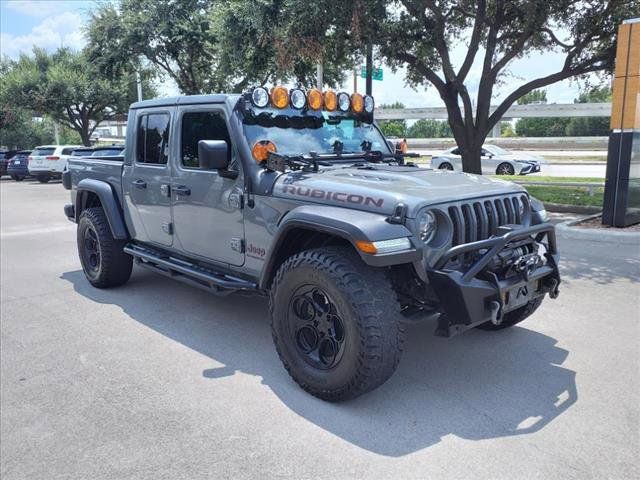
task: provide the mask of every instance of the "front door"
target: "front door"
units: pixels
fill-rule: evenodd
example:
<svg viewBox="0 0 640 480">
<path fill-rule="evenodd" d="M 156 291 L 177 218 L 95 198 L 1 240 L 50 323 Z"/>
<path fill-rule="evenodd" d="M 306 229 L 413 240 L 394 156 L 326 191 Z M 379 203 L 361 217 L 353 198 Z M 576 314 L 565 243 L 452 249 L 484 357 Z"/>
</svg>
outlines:
<svg viewBox="0 0 640 480">
<path fill-rule="evenodd" d="M 170 116 L 168 112 L 151 112 L 138 115 L 137 122 L 135 151 L 130 165 L 125 166 L 125 173 L 123 177 L 123 188 L 128 205 L 135 238 L 139 240 L 157 244 L 161 246 L 171 246 L 173 242 L 171 215 L 171 206 L 170 187 L 171 183 L 170 168 L 168 161 L 169 146 L 168 142 L 169 136 Z"/>
<path fill-rule="evenodd" d="M 184 107 L 178 111 L 180 144 L 177 149 L 178 155 L 177 161 L 173 162 L 172 181 L 172 207 L 176 241 L 180 244 L 179 248 L 187 254 L 218 262 L 238 266 L 244 264 L 243 182 L 239 161 L 230 137 L 226 119 L 223 110 L 212 107 Z M 234 179 L 221 176 L 218 171 L 201 170 L 199 166 L 198 151 L 199 140 L 223 140 L 227 142 L 230 162 L 229 170 L 239 171 L 239 176 Z"/>
</svg>

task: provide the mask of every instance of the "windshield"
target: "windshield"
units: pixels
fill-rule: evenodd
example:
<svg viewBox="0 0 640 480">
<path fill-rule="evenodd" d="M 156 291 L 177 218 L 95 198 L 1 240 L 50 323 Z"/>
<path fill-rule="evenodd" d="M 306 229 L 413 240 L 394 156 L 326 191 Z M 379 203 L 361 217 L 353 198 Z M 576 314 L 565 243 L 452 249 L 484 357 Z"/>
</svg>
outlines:
<svg viewBox="0 0 640 480">
<path fill-rule="evenodd" d="M 273 126 L 264 126 L 256 124 L 244 124 L 245 134 L 251 148 L 257 141 L 268 140 L 274 143 L 278 153 L 293 155 L 307 154 L 312 151 L 321 154 L 335 154 L 341 149 L 341 153 L 347 153 L 362 152 L 368 145 L 364 141 L 370 144 L 369 150 L 391 153 L 384 138 L 377 128 L 372 124 L 355 119 L 332 116 L 324 111 L 316 129 L 312 124 L 307 128 L 300 128 Z"/>
<path fill-rule="evenodd" d="M 113 148 L 115 149 L 107 149 L 95 150 L 92 154 L 91 152 L 91 156 L 118 156 L 123 155 L 123 149 L 117 148 Z"/>
<path fill-rule="evenodd" d="M 511 153 L 506 150 L 502 148 L 495 145 L 486 145 L 484 148 L 491 153 L 495 155 L 508 155 Z"/>
</svg>

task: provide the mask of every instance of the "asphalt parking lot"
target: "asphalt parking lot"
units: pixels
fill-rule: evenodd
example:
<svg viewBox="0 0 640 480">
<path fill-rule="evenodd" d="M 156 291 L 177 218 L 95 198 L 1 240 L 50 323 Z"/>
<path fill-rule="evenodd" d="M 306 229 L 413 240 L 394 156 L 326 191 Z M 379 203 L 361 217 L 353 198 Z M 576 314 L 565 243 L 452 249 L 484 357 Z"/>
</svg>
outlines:
<svg viewBox="0 0 640 480">
<path fill-rule="evenodd" d="M 520 326 L 500 333 L 472 331 L 450 340 L 433 337 L 434 323 L 410 325 L 403 359 L 394 377 L 378 390 L 349 403 L 327 404 L 304 393 L 290 379 L 279 362 L 270 337 L 265 299 L 235 295 L 220 298 L 137 268 L 126 286 L 110 290 L 94 290 L 84 279 L 76 254 L 74 226 L 65 219 L 61 210 L 69 195 L 59 183 L 15 182 L 4 179 L 0 182 L 1 232 L 0 447 L 2 479 L 108 479 L 291 478 L 639 478 L 640 433 L 640 247 L 561 240 L 563 283 L 558 301 L 547 300 L 538 312 Z"/>
</svg>

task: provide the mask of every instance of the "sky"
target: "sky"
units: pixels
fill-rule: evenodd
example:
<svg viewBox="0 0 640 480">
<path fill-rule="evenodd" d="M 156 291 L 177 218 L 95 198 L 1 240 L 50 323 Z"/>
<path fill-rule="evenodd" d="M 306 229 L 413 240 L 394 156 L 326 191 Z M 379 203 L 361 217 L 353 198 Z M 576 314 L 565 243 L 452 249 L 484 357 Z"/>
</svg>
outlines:
<svg viewBox="0 0 640 480">
<path fill-rule="evenodd" d="M 50 51 L 62 46 L 80 50 L 84 45 L 83 25 L 88 21 L 90 11 L 97 5 L 94 0 L 0 0 L 0 54 L 16 59 L 22 53 L 28 53 L 35 44 Z M 434 87 L 421 87 L 415 90 L 405 85 L 403 69 L 395 73 L 383 65 L 384 81 L 373 81 L 373 94 L 377 104 L 401 102 L 407 107 L 443 106 L 442 102 Z M 556 71 L 561 67 L 563 59 L 562 54 L 547 52 L 516 60 L 511 66 L 510 74 L 497 89 L 493 104 L 497 102 L 520 84 L 535 77 Z M 557 83 L 547 88 L 547 98 L 549 103 L 572 103 L 579 93 L 580 84 L 574 80 Z M 472 94 L 477 91 L 481 70 L 479 63 L 480 53 L 465 83 Z M 171 81 L 163 81 L 159 87 L 160 94 L 164 96 L 176 95 L 180 93 Z M 454 47 L 451 56 L 454 64 L 461 65 L 466 49 L 462 41 L 458 46 Z M 343 86 L 346 91 L 352 90 L 353 80 L 351 74 Z M 359 91 L 364 91 L 364 79 L 358 79 Z"/>
</svg>

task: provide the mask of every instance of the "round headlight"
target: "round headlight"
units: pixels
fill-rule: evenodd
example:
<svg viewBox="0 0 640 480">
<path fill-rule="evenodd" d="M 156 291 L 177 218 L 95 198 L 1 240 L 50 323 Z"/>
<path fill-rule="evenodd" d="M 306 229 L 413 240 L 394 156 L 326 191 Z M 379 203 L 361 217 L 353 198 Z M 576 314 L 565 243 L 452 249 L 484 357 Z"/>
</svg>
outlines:
<svg viewBox="0 0 640 480">
<path fill-rule="evenodd" d="M 435 216 L 432 212 L 428 211 L 423 211 L 418 218 L 418 234 L 420 238 L 424 243 L 428 243 L 433 240 L 436 234 L 437 228 L 437 221 Z"/>
<path fill-rule="evenodd" d="M 350 106 L 350 99 L 349 95 L 345 92 L 340 92 L 337 97 L 338 103 L 338 109 L 343 112 L 347 112 L 349 110 Z"/>
<path fill-rule="evenodd" d="M 293 89 L 290 93 L 290 98 L 291 106 L 296 109 L 301 109 L 305 106 L 306 100 L 306 96 L 304 92 L 299 89 Z"/>
<path fill-rule="evenodd" d="M 365 95 L 364 98 L 364 108 L 365 112 L 370 113 L 372 113 L 374 109 L 374 98 L 369 95 Z"/>
<path fill-rule="evenodd" d="M 269 93 L 265 88 L 261 87 L 257 87 L 252 90 L 251 99 L 253 105 L 259 108 L 263 108 L 267 106 L 269 101 Z"/>
</svg>

